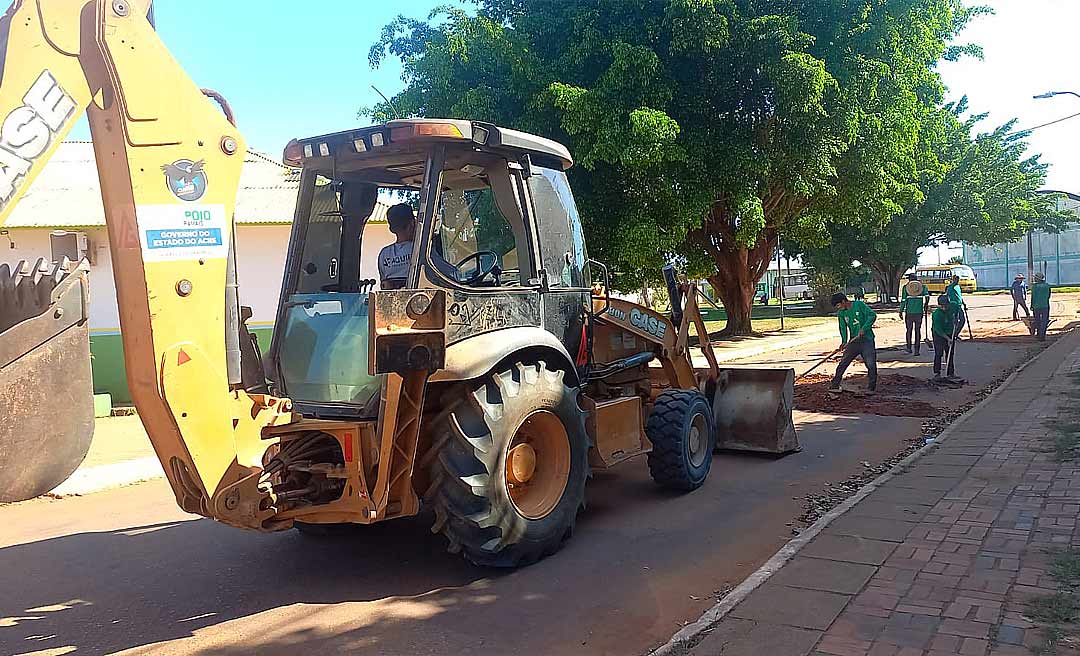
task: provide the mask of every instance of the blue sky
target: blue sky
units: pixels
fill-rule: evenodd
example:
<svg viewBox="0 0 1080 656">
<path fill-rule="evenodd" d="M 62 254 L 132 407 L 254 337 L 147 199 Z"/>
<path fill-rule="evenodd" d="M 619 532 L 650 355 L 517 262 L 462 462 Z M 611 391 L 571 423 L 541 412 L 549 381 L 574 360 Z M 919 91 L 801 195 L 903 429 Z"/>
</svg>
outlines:
<svg viewBox="0 0 1080 656">
<path fill-rule="evenodd" d="M 1080 24 L 1080 2 L 1072 0 L 970 0 L 968 4 L 990 4 L 996 14 L 976 19 L 962 36 L 962 40 L 980 44 L 986 53 L 983 60 L 965 59 L 955 63 L 943 62 L 939 68 L 954 97 L 967 94 L 974 112 L 989 112 L 986 129 L 1014 118 L 1020 120 L 1016 128 L 1027 128 L 1080 112 L 1080 98 L 1065 96 L 1036 101 L 1032 96 L 1053 90 L 1080 91 L 1080 79 L 1076 65 L 1076 26 Z M 1043 154 L 1043 161 L 1050 163 L 1047 187 L 1080 194 L 1080 116 L 1064 122 L 1035 131 L 1030 140 L 1030 152 Z"/>
<path fill-rule="evenodd" d="M 233 106 L 240 127 L 252 147 L 277 156 L 289 139 L 345 129 L 365 123 L 356 110 L 379 101 L 373 83 L 389 96 L 402 88 L 399 63 L 390 58 L 378 70 L 371 69 L 366 58 L 382 27 L 399 14 L 424 19 L 434 6 L 463 3 L 459 0 L 363 0 L 314 4 L 281 0 L 224 2 L 216 0 L 158 0 L 155 5 L 158 30 L 166 44 L 196 83 L 223 93 Z M 961 38 L 984 46 L 986 59 L 941 64 L 941 71 L 954 96 L 968 94 L 973 111 L 990 113 L 987 128 L 1017 116 L 1024 128 L 1080 111 L 1080 99 L 1068 97 L 1037 101 L 1030 96 L 1052 89 L 1080 90 L 1080 79 L 1074 69 L 1075 26 L 1080 24 L 1080 0 L 969 0 L 974 4 L 991 4 L 997 15 L 978 19 Z M 1080 122 L 1080 118 L 1037 131 L 1031 146 L 1051 164 L 1048 187 L 1080 192 Z M 84 124 L 77 127 L 74 138 L 89 138 Z"/>
<path fill-rule="evenodd" d="M 361 0 L 320 4 L 284 1 L 157 0 L 155 7 L 158 29 L 165 43 L 197 83 L 223 93 L 233 106 L 239 125 L 252 147 L 278 157 L 289 139 L 345 129 L 367 122 L 357 116 L 358 108 L 378 102 L 373 83 L 389 96 L 403 88 L 397 60 L 387 60 L 380 69 L 372 70 L 367 61 L 368 50 L 378 37 L 382 27 L 399 14 L 424 19 L 434 6 L 463 3 L 459 0 Z M 1048 90 L 1080 90 L 1080 79 L 1075 70 L 1075 26 L 1080 24 L 1080 0 L 968 0 L 972 4 L 991 4 L 997 14 L 978 19 L 961 38 L 984 46 L 986 59 L 941 64 L 940 69 L 953 98 L 968 94 L 973 111 L 990 113 L 986 129 L 1016 117 L 1021 128 L 1035 125 L 1080 111 L 1080 99 L 1069 96 L 1035 101 L 1032 96 Z M 1038 152 L 1051 165 L 1047 187 L 1080 193 L 1080 117 L 1036 132 L 1031 140 L 1031 152 Z M 83 140 L 89 136 L 84 119 L 72 136 Z M 940 255 L 929 251 L 922 255 L 924 261 L 935 261 Z M 953 254 L 943 247 L 941 258 Z"/>
<path fill-rule="evenodd" d="M 239 126 L 251 147 L 278 157 L 289 139 L 351 128 L 367 122 L 357 117 L 357 109 L 379 101 L 372 84 L 389 96 L 403 88 L 397 59 L 389 59 L 376 71 L 368 65 L 368 49 L 376 41 L 383 26 L 399 14 L 424 19 L 433 7 L 453 3 L 447 0 L 363 0 L 323 3 L 318 2 L 189 0 L 157 0 L 154 15 L 160 37 L 197 85 L 217 90 L 230 101 Z M 89 139 L 89 132 L 83 119 L 72 134 L 73 139 Z"/>
</svg>

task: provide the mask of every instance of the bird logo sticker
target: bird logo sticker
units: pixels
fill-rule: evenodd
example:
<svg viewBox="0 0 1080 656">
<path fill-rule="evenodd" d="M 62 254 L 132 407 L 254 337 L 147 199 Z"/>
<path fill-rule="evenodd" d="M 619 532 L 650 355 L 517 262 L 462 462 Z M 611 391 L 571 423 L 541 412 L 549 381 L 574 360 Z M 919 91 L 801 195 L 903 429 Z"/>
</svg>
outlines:
<svg viewBox="0 0 1080 656">
<path fill-rule="evenodd" d="M 200 199 L 205 193 L 207 186 L 207 175 L 203 168 L 206 160 L 200 160 L 196 162 L 186 159 L 181 159 L 170 164 L 166 164 L 161 167 L 164 173 L 169 190 L 179 199 L 185 201 L 195 201 Z"/>
</svg>

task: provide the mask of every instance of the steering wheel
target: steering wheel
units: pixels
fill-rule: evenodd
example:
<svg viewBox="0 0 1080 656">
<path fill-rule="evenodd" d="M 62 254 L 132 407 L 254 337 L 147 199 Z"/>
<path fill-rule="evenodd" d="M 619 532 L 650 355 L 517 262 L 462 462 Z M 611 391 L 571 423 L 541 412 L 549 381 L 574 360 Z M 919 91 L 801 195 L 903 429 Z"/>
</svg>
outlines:
<svg viewBox="0 0 1080 656">
<path fill-rule="evenodd" d="M 480 281 L 489 275 L 494 274 L 496 284 L 498 284 L 498 278 L 501 271 L 500 266 L 500 260 L 499 256 L 496 252 L 488 250 L 482 250 L 473 253 L 467 256 L 454 265 L 459 272 L 463 265 L 473 259 L 477 259 L 476 271 L 466 279 L 462 280 L 462 284 L 467 285 L 472 285 Z M 487 266 L 484 266 L 483 256 L 490 256 L 490 260 Z"/>
</svg>

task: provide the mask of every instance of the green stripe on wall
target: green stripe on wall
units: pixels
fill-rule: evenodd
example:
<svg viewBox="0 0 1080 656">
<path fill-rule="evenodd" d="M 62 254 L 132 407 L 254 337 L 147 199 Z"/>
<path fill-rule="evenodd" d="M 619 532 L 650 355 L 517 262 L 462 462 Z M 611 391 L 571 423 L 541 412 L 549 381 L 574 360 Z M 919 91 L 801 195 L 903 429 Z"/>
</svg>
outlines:
<svg viewBox="0 0 1080 656">
<path fill-rule="evenodd" d="M 113 404 L 131 404 L 131 397 L 127 384 L 121 335 L 114 332 L 104 332 L 90 335 L 92 362 L 94 393 L 111 393 Z M 272 326 L 254 327 L 250 330 L 257 336 L 260 348 L 264 356 L 268 349 L 272 335 Z"/>
</svg>

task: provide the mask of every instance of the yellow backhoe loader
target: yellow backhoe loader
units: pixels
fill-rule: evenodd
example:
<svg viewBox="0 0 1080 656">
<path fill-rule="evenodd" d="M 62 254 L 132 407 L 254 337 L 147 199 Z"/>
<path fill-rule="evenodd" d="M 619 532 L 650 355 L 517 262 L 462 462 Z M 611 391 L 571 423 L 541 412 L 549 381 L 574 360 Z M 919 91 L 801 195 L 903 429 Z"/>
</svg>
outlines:
<svg viewBox="0 0 1080 656">
<path fill-rule="evenodd" d="M 451 547 L 479 565 L 518 567 L 556 551 L 572 533 L 590 472 L 645 453 L 654 479 L 663 486 L 688 492 L 704 484 L 716 446 L 780 453 L 799 449 L 791 418 L 793 372 L 718 368 L 707 339 L 701 340 L 707 367 L 694 368 L 688 345 L 691 324 L 704 337 L 694 287 L 669 275 L 673 317 L 610 296 L 606 269 L 589 258 L 566 172 L 573 160 L 562 144 L 481 121 L 414 119 L 292 141 L 283 158 L 302 173 L 271 347 L 264 358 L 247 332 L 238 298 L 232 214 L 245 145 L 222 98 L 191 83 L 155 34 L 149 2 L 137 0 L 23 0 L 7 11 L 0 24 L 0 225 L 84 107 L 89 118 L 107 221 L 129 387 L 139 414 L 181 508 L 237 527 L 262 531 L 374 522 L 416 514 L 424 503 Z M 360 277 L 361 239 L 379 196 L 395 195 L 417 209 L 405 281 L 394 290 Z M 16 331 L 31 332 L 2 371 L 5 386 L 54 386 L 75 393 L 84 385 L 44 371 L 56 366 L 83 375 L 82 363 L 35 357 L 35 350 L 55 342 L 60 316 L 84 325 L 85 315 L 58 313 L 59 296 L 39 304 L 0 335 L 0 355 Z M 30 406 L 16 402 L 0 406 L 4 424 L 43 432 L 67 400 Z M 17 467 L 27 454 L 0 446 L 1 468 Z M 82 450 L 87 428 L 59 423 L 74 434 L 67 449 Z M 56 281 L 83 290 L 85 272 L 74 270 Z M 83 349 L 85 330 L 57 348 Z"/>
</svg>

